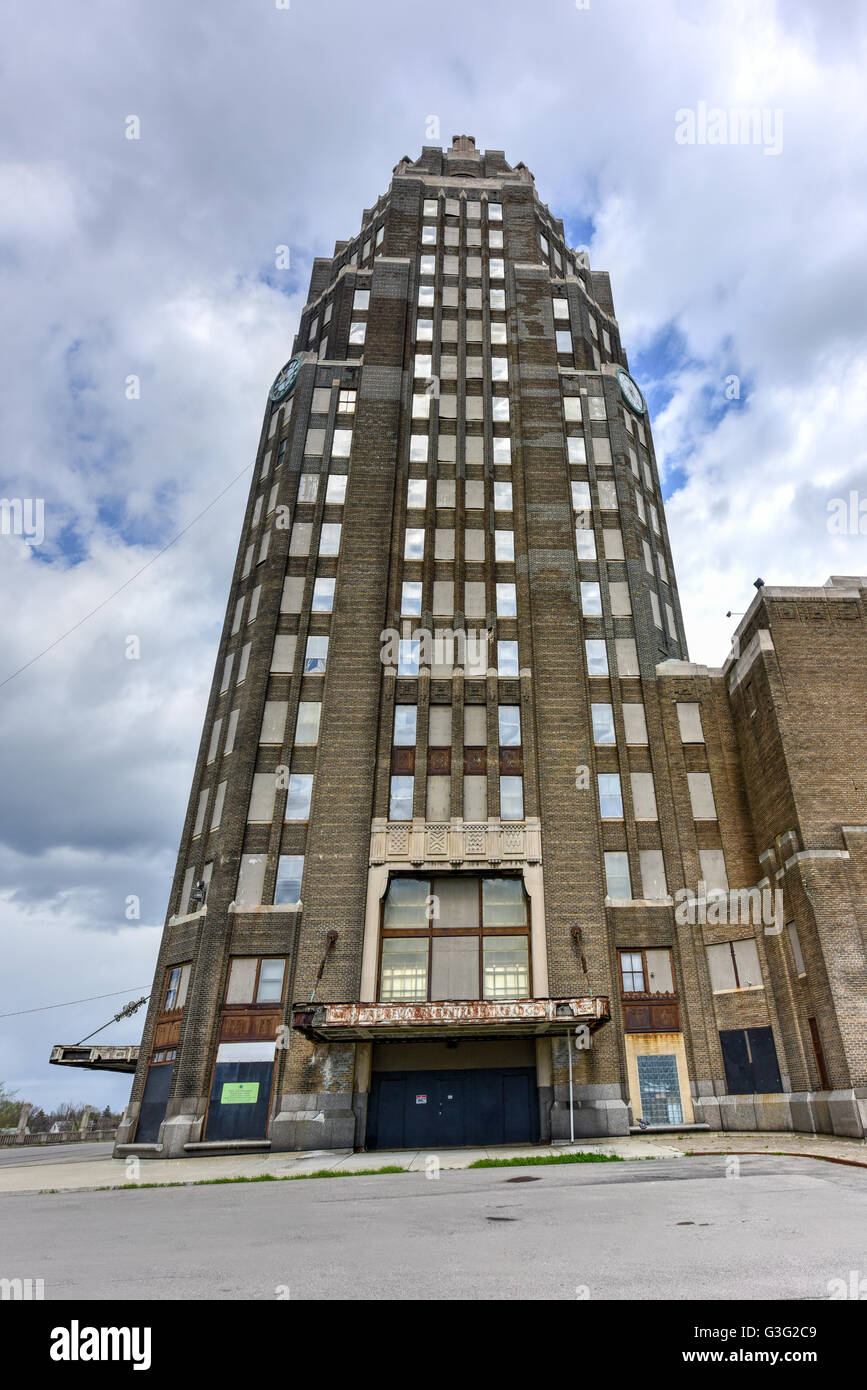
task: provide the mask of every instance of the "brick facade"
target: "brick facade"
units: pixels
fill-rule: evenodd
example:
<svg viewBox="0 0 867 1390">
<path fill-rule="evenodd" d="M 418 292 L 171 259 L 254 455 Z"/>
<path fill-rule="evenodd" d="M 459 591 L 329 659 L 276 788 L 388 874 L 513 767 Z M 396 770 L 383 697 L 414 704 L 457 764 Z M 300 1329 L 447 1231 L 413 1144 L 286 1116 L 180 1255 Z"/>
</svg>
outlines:
<svg viewBox="0 0 867 1390">
<path fill-rule="evenodd" d="M 865 1007 L 867 868 L 865 578 L 835 577 L 823 590 L 760 589 L 720 670 L 689 664 L 648 416 L 629 374 L 607 277 L 565 244 L 562 224 L 538 198 L 530 171 L 457 136 L 452 147 L 398 163 L 388 192 L 363 216 L 361 234 L 316 261 L 293 352 L 295 383 L 267 404 L 140 1057 L 118 1150 L 180 1155 L 202 1144 L 269 1143 L 276 1148 L 365 1147 L 376 1078 L 450 1066 L 523 1070 L 534 1055 L 539 1138 L 626 1132 L 659 1102 L 672 1122 L 863 1133 L 867 1114 Z M 529 926 L 505 937 L 530 995 L 563 1002 L 553 1017 L 592 1020 L 588 1045 L 573 1048 L 573 1092 L 568 1086 L 570 1024 L 514 1026 L 496 970 L 495 929 L 477 928 L 489 1017 L 469 1031 L 459 1020 L 429 1026 L 423 996 L 416 1013 L 343 1036 L 326 1006 L 383 999 L 381 904 L 394 878 L 471 876 L 522 879 Z M 783 889 L 783 922 L 682 921 L 677 904 L 722 862 L 729 889 Z M 416 674 L 383 663 L 383 633 L 413 631 L 484 629 L 490 637 L 483 666 L 423 659 Z M 713 989 L 707 946 L 753 941 L 761 979 Z M 779 1070 L 779 1089 L 731 1091 L 724 1042 L 762 1077 Z M 673 977 L 672 988 L 625 991 L 622 951 Z M 168 971 L 189 964 L 183 1007 L 165 1007 Z M 499 746 L 501 707 L 520 710 L 520 745 Z M 619 778 L 620 814 L 602 815 L 598 777 Z M 300 901 L 286 898 L 288 856 L 304 856 Z M 398 742 L 395 707 L 415 707 L 415 740 Z M 395 816 L 391 777 L 412 778 L 407 815 Z M 295 722 L 319 706 L 318 740 L 298 741 Z M 685 738 L 677 707 L 697 706 L 702 735 Z M 626 855 L 630 884 L 614 892 L 610 854 Z M 660 1061 L 680 1088 L 650 1097 Z M 316 637 L 329 639 L 323 671 L 306 649 Z M 714 809 L 695 817 L 709 775 Z M 313 777 L 309 812 L 291 810 Z M 624 1027 L 626 1001 L 643 1028 Z M 593 716 L 613 730 L 595 742 Z"/>
</svg>

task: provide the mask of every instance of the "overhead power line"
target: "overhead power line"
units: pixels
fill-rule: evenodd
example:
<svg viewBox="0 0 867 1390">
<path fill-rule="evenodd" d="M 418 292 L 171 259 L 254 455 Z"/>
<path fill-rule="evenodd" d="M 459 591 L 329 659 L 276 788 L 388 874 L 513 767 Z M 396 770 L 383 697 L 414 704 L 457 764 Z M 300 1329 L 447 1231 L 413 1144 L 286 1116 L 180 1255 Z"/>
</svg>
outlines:
<svg viewBox="0 0 867 1390">
<path fill-rule="evenodd" d="M 145 987 L 132 987 L 96 996 L 88 997 L 71 1001 L 1 1014 L 0 1018 L 5 1018 L 72 1006 L 78 1004 L 118 996 L 116 995 L 134 993 L 136 989 Z"/>
</svg>

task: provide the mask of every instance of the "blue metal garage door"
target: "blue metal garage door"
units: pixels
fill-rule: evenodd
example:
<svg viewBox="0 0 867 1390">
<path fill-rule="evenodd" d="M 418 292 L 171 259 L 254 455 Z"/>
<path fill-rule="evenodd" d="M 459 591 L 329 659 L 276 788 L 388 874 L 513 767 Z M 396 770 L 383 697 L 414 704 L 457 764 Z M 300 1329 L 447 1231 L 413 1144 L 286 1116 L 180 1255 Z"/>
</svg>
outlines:
<svg viewBox="0 0 867 1390">
<path fill-rule="evenodd" d="M 539 1137 L 539 1117 L 535 1067 L 442 1071 L 382 1072 L 373 1074 L 368 1112 L 367 1145 L 369 1149 L 458 1147 L 537 1142 Z"/>
</svg>

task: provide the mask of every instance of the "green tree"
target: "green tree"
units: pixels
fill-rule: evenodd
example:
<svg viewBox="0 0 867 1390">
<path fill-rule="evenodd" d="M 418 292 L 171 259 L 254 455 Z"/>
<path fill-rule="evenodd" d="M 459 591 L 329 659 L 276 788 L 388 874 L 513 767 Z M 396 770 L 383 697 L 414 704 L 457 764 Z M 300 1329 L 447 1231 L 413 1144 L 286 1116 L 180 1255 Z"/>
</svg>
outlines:
<svg viewBox="0 0 867 1390">
<path fill-rule="evenodd" d="M 23 1102 L 16 1099 L 17 1095 L 16 1091 L 9 1090 L 4 1082 L 0 1082 L 0 1129 L 13 1127 L 17 1126 L 22 1108 Z"/>
</svg>

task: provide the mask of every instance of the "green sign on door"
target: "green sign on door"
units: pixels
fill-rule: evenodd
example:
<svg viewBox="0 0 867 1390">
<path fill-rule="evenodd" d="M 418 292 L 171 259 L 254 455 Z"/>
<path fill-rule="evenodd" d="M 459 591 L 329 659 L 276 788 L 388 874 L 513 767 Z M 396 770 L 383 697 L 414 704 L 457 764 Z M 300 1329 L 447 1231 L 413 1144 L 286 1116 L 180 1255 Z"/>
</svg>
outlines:
<svg viewBox="0 0 867 1390">
<path fill-rule="evenodd" d="M 254 1104 L 258 1101 L 259 1082 L 237 1082 L 233 1083 L 225 1082 L 222 1088 L 220 1100 L 221 1104 Z"/>
</svg>

